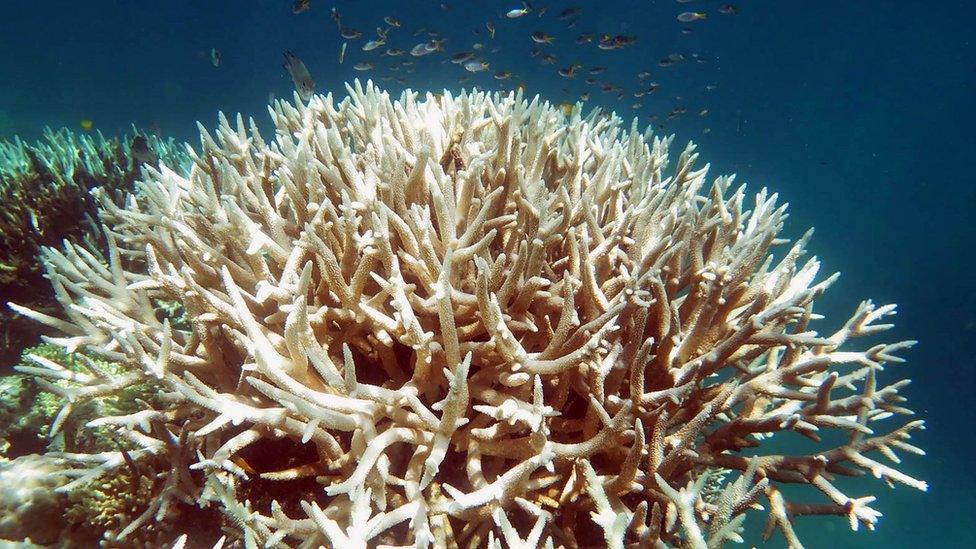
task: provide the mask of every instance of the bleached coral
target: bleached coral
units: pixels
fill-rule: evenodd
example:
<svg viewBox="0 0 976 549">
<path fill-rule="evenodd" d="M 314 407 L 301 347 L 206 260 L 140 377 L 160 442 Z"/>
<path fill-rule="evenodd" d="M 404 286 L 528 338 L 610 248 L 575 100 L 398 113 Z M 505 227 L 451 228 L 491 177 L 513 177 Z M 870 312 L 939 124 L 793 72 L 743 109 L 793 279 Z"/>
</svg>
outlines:
<svg viewBox="0 0 976 549">
<path fill-rule="evenodd" d="M 316 95 L 307 105 L 276 102 L 271 112 L 277 133 L 268 143 L 250 122 L 221 120 L 215 136 L 204 130 L 189 175 L 154 169 L 122 206 L 100 197 L 110 253 L 105 259 L 77 244 L 45 251 L 48 274 L 64 307 L 64 320 L 19 310 L 64 332 L 55 342 L 125 366 L 125 373 L 70 373 L 45 362 L 39 375 L 74 382 L 59 389 L 69 406 L 153 379 L 171 405 L 91 422 L 116 427 L 137 449 L 124 454 L 69 455 L 74 486 L 132 462 L 166 462 L 152 507 L 119 534 L 123 538 L 151 519 L 164 520 L 176 501 L 218 506 L 247 546 L 498 545 L 718 546 L 739 539 L 743 517 L 766 506 L 769 525 L 798 546 L 791 520 L 802 514 L 842 514 L 853 526 L 873 527 L 879 516 L 869 496 L 847 495 L 836 478 L 866 471 L 885 481 L 925 489 L 925 484 L 869 456 L 874 450 L 897 462 L 894 450 L 922 453 L 906 441 L 920 420 L 885 429 L 884 419 L 909 413 L 897 392 L 907 381 L 879 386 L 878 372 L 912 341 L 856 347 L 856 339 L 884 331 L 894 308 L 863 302 L 842 329 L 826 337 L 812 330 L 814 301 L 836 278 L 818 279 L 819 261 L 802 261 L 809 234 L 773 258 L 787 212 L 765 188 L 751 198 L 727 176 L 709 182 L 690 144 L 669 168 L 670 138 L 659 138 L 597 111 L 585 117 L 518 94 L 403 95 L 395 101 L 371 85 L 354 84 L 343 101 Z M 791 432 L 818 443 L 814 452 L 783 455 L 763 450 L 764 442 Z M 783 496 L 782 484 L 806 484 L 821 502 L 801 504 Z M 180 304 L 183 329 L 153 305 L 158 300 Z M 822 432 L 844 433 L 839 444 L 820 443 Z M 260 495 L 277 484 L 304 487 Z"/>
<path fill-rule="evenodd" d="M 57 306 L 51 287 L 44 278 L 37 256 L 43 246 L 58 246 L 65 239 L 94 243 L 99 241 L 96 203 L 88 192 L 99 186 L 115 196 L 130 192 L 144 162 L 162 162 L 174 169 L 188 161 L 184 151 L 172 141 L 141 133 L 133 127 L 132 135 L 119 138 L 106 138 L 99 132 L 92 135 L 77 134 L 63 128 L 58 130 L 46 128 L 41 141 L 29 145 L 18 138 L 12 140 L 0 139 L 0 235 L 0 296 L 51 313 Z M 38 324 L 27 322 L 2 307 L 0 311 L 0 364 L 15 362 L 24 348 L 39 341 Z"/>
</svg>

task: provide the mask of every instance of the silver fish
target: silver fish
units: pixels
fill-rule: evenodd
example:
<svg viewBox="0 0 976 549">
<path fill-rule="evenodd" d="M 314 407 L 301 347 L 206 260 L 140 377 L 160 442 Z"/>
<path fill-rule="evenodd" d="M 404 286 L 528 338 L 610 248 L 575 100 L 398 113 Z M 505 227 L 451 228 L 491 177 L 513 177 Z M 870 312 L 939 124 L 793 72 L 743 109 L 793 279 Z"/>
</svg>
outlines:
<svg viewBox="0 0 976 549">
<path fill-rule="evenodd" d="M 289 74 L 302 101 L 308 101 L 314 92 L 315 87 L 315 83 L 305 65 L 295 54 L 287 50 L 284 54 L 285 61 L 283 66 Z"/>
<path fill-rule="evenodd" d="M 385 44 L 385 40 L 371 40 L 367 42 L 367 43 L 363 45 L 362 50 L 365 51 L 370 51 L 375 49 Z"/>
</svg>

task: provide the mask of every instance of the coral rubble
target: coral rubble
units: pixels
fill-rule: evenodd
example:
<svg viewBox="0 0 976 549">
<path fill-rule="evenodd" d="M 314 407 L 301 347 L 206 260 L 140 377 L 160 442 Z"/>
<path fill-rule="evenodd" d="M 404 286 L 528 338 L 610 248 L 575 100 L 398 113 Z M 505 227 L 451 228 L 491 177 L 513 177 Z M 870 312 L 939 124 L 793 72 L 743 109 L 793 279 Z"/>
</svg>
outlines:
<svg viewBox="0 0 976 549">
<path fill-rule="evenodd" d="M 861 338 L 885 332 L 894 307 L 863 302 L 838 330 L 821 336 L 813 303 L 836 278 L 820 276 L 816 258 L 802 260 L 810 234 L 791 245 L 778 236 L 787 214 L 774 193 L 749 195 L 728 176 L 707 182 L 693 145 L 669 160 L 670 138 L 659 138 L 598 111 L 584 116 L 517 93 L 404 94 L 398 99 L 357 81 L 339 103 L 331 95 L 272 106 L 275 136 L 267 142 L 251 123 L 223 118 L 214 135 L 203 129 L 188 175 L 154 167 L 123 202 L 98 194 L 108 253 L 103 256 L 81 241 L 43 250 L 44 264 L 65 312 L 61 319 L 13 306 L 62 333 L 48 341 L 120 366 L 114 373 L 86 360 L 87 371 L 77 373 L 41 357 L 30 371 L 64 399 L 61 421 L 83 402 L 151 382 L 161 395 L 138 412 L 95 418 L 88 426 L 113 428 L 132 448 L 126 452 L 52 454 L 66 463 L 64 493 L 128 466 L 151 476 L 153 497 L 144 512 L 110 536 L 121 541 L 153 521 L 173 520 L 176 505 L 217 508 L 227 519 L 225 530 L 249 546 L 627 546 L 715 547 L 740 539 L 744 519 L 766 517 L 768 535 L 778 530 L 790 545 L 800 546 L 791 524 L 799 515 L 841 515 L 854 527 L 873 527 L 880 516 L 870 495 L 846 493 L 842 477 L 868 471 L 888 484 L 927 487 L 874 455 L 898 462 L 894 450 L 922 453 L 906 441 L 923 423 L 896 419 L 909 414 L 898 392 L 908 381 L 881 384 L 882 368 L 913 342 L 859 344 Z M 805 440 L 810 450 L 787 454 L 774 440 Z M 786 485 L 807 487 L 799 502 Z"/>
</svg>

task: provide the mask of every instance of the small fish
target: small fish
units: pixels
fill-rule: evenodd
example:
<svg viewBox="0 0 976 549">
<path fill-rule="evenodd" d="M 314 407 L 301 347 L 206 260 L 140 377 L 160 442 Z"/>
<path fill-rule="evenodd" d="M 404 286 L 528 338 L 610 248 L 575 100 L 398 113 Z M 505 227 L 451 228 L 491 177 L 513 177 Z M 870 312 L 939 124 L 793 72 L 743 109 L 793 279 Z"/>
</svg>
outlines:
<svg viewBox="0 0 976 549">
<path fill-rule="evenodd" d="M 93 121 L 89 119 L 82 119 L 79 123 L 80 127 L 85 131 L 90 131 L 93 127 Z"/>
<path fill-rule="evenodd" d="M 220 51 L 216 48 L 212 48 L 210 52 L 210 59 L 212 64 L 215 68 L 220 66 L 221 60 L 221 55 Z"/>
<path fill-rule="evenodd" d="M 589 92 L 585 92 L 580 95 L 580 100 L 586 102 L 584 101 L 588 101 L 590 98 L 590 94 Z"/>
<path fill-rule="evenodd" d="M 588 70 L 589 74 L 594 75 L 602 74 L 606 70 L 605 67 L 599 66 L 595 66 Z"/>
<path fill-rule="evenodd" d="M 548 54 L 546 55 L 541 58 L 540 63 L 546 65 L 550 65 L 554 64 L 556 60 L 556 56 L 552 54 Z"/>
<path fill-rule="evenodd" d="M 410 55 L 417 57 L 423 56 L 429 54 L 434 50 L 429 48 L 429 44 L 426 42 L 422 42 L 415 45 L 410 51 Z"/>
<path fill-rule="evenodd" d="M 637 102 L 636 102 L 631 105 L 632 110 L 633 109 L 637 109 L 641 108 L 642 104 L 643 103 Z"/>
<path fill-rule="evenodd" d="M 370 70 L 374 68 L 374 64 L 366 62 L 361 62 L 353 66 L 354 69 L 358 71 L 365 71 Z"/>
<path fill-rule="evenodd" d="M 476 54 L 473 52 L 460 52 L 450 57 L 450 62 L 456 64 L 461 64 L 471 60 L 475 58 Z"/>
<path fill-rule="evenodd" d="M 564 102 L 559 105 L 559 108 L 563 115 L 567 117 L 571 116 L 573 111 L 574 105 L 568 102 Z"/>
<path fill-rule="evenodd" d="M 339 64 L 342 64 L 344 60 L 347 48 L 347 42 L 343 42 L 340 49 L 339 58 L 338 57 Z"/>
<path fill-rule="evenodd" d="M 314 92 L 315 87 L 315 83 L 304 63 L 291 51 L 286 51 L 284 54 L 285 61 L 283 67 L 290 75 L 297 92 L 302 101 L 308 101 Z"/>
<path fill-rule="evenodd" d="M 473 72 L 480 72 L 488 69 L 490 65 L 488 62 L 481 60 L 471 60 L 463 64 L 466 71 Z"/>
<path fill-rule="evenodd" d="M 470 80 L 470 75 L 462 75 L 458 77 L 458 82 L 463 84 L 464 83 Z"/>
<path fill-rule="evenodd" d="M 595 84 L 597 83 L 597 79 L 592 77 L 590 77 L 585 80 L 586 84 L 591 85 Z"/>
<path fill-rule="evenodd" d="M 699 111 L 698 114 L 699 117 L 705 117 L 709 114 L 709 110 L 706 108 Z"/>
<path fill-rule="evenodd" d="M 393 57 L 396 56 L 400 56 L 406 53 L 405 51 L 399 48 L 387 48 L 384 52 L 385 55 Z"/>
<path fill-rule="evenodd" d="M 239 467 L 245 472 L 251 475 L 257 475 L 258 473 L 255 469 L 246 462 L 243 458 L 238 455 L 235 455 L 230 458 L 230 461 Z"/>
<path fill-rule="evenodd" d="M 668 114 L 668 119 L 673 119 L 687 112 L 687 108 L 679 106 L 671 110 Z"/>
<path fill-rule="evenodd" d="M 512 73 L 508 71 L 499 71 L 494 74 L 494 78 L 498 80 L 506 80 L 512 77 Z"/>
<path fill-rule="evenodd" d="M 566 20 L 575 17 L 581 13 L 582 9 L 578 7 L 570 7 L 561 11 L 558 15 L 558 19 L 562 20 Z"/>
<path fill-rule="evenodd" d="M 574 63 L 567 67 L 563 68 L 558 71 L 559 75 L 567 78 L 571 78 L 575 77 L 575 72 L 583 66 L 576 63 Z"/>
<path fill-rule="evenodd" d="M 578 44 L 583 44 L 592 42 L 594 37 L 592 33 L 583 33 L 576 36 L 575 41 Z"/>
<path fill-rule="evenodd" d="M 618 35 L 614 36 L 608 35 L 604 35 L 598 44 L 598 48 L 605 50 L 612 50 L 619 49 L 637 42 L 637 38 L 635 36 L 623 35 Z"/>
<path fill-rule="evenodd" d="M 693 33 L 693 30 L 690 28 L 686 27 L 681 29 L 681 33 L 685 35 L 689 35 Z"/>
<path fill-rule="evenodd" d="M 477 51 L 484 49 L 484 45 L 481 43 L 474 43 L 472 46 L 473 49 Z"/>
<path fill-rule="evenodd" d="M 292 5 L 292 14 L 298 14 L 302 13 L 306 11 L 310 8 L 310 0 L 296 0 Z"/>
<path fill-rule="evenodd" d="M 738 8 L 733 4 L 725 4 L 720 6 L 718 10 L 721 14 L 734 15 L 738 13 Z"/>
<path fill-rule="evenodd" d="M 371 40 L 367 42 L 362 46 L 362 51 L 371 51 L 381 46 L 385 45 L 385 40 Z"/>
<path fill-rule="evenodd" d="M 346 39 L 351 40 L 356 39 L 362 36 L 363 32 L 357 29 L 351 28 L 343 28 L 340 32 L 341 36 Z"/>
<path fill-rule="evenodd" d="M 677 21 L 687 23 L 705 19 L 707 18 L 707 14 L 703 12 L 683 12 L 677 16 Z"/>
<path fill-rule="evenodd" d="M 706 127 L 707 128 L 703 128 L 702 133 L 705 134 L 709 134 L 711 131 L 711 129 Z"/>
<path fill-rule="evenodd" d="M 496 31 L 494 24 L 491 22 L 487 22 L 485 26 L 488 32 L 491 39 L 493 39 L 495 35 L 495 31 Z"/>
<path fill-rule="evenodd" d="M 528 5 L 523 2 L 523 6 L 524 7 L 510 10 L 506 14 L 506 18 L 513 19 L 521 17 L 529 13 L 531 9 Z"/>
<path fill-rule="evenodd" d="M 717 86 L 713 84 L 709 84 L 705 86 L 705 91 L 709 91 L 708 92 L 715 90 L 717 87 Z"/>
<path fill-rule="evenodd" d="M 642 71 L 636 74 L 638 79 L 643 80 L 649 77 L 651 73 L 648 71 Z"/>
<path fill-rule="evenodd" d="M 337 8 L 333 7 L 331 9 L 331 18 L 336 22 L 338 30 L 341 32 L 342 28 L 341 20 L 341 16 Z"/>
<path fill-rule="evenodd" d="M 143 164 L 154 164 L 156 161 L 156 156 L 150 147 L 147 139 L 142 135 L 136 135 L 130 143 L 130 156 L 133 161 L 133 166 L 140 166 Z"/>
<path fill-rule="evenodd" d="M 537 31 L 532 33 L 531 37 L 534 42 L 541 44 L 551 44 L 555 38 L 541 31 Z"/>
<path fill-rule="evenodd" d="M 387 16 L 383 19 L 386 24 L 387 24 L 392 27 L 397 28 L 401 27 L 401 22 L 395 18 L 391 16 Z"/>
</svg>

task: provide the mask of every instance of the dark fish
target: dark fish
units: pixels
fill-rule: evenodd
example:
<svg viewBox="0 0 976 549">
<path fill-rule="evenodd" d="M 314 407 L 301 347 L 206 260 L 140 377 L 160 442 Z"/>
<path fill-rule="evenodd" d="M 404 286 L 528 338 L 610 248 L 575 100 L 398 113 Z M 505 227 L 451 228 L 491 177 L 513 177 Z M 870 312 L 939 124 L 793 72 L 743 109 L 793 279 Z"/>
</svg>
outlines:
<svg viewBox="0 0 976 549">
<path fill-rule="evenodd" d="M 130 143 L 129 152 L 132 163 L 131 169 L 146 164 L 154 165 L 157 161 L 157 157 L 150 147 L 147 139 L 142 134 L 137 134 Z"/>
<path fill-rule="evenodd" d="M 733 4 L 723 4 L 718 10 L 721 14 L 734 15 L 738 13 L 738 8 Z"/>
<path fill-rule="evenodd" d="M 561 11 L 558 16 L 558 19 L 562 20 L 566 20 L 574 17 L 580 14 L 582 10 L 578 7 L 570 7 Z"/>
<path fill-rule="evenodd" d="M 362 36 L 363 32 L 357 29 L 351 28 L 343 28 L 340 32 L 341 36 L 346 39 L 354 39 L 358 38 Z"/>
<path fill-rule="evenodd" d="M 576 36 L 575 41 L 578 44 L 583 44 L 592 42 L 593 38 L 593 34 L 589 33 L 583 33 Z"/>
<path fill-rule="evenodd" d="M 292 5 L 292 10 L 293 14 L 299 14 L 304 12 L 308 10 L 310 6 L 310 0 L 296 0 Z"/>
<path fill-rule="evenodd" d="M 451 56 L 450 62 L 456 64 L 461 64 L 471 60 L 475 58 L 476 54 L 473 52 L 461 52 Z"/>
<path fill-rule="evenodd" d="M 595 67 L 593 67 L 587 72 L 592 75 L 596 75 L 601 74 L 606 71 L 605 67 L 599 66 Z"/>
<path fill-rule="evenodd" d="M 340 31 L 342 30 L 341 17 L 339 12 L 337 8 L 333 7 L 331 10 L 331 18 L 337 23 L 337 27 Z"/>
<path fill-rule="evenodd" d="M 625 35 L 618 35 L 614 36 L 608 35 L 604 35 L 600 40 L 598 47 L 604 50 L 612 50 L 619 49 L 632 44 L 636 43 L 637 39 L 635 36 Z"/>
<path fill-rule="evenodd" d="M 668 115 L 668 118 L 671 119 L 675 118 L 687 112 L 687 108 L 679 106 L 671 110 Z"/>
</svg>

